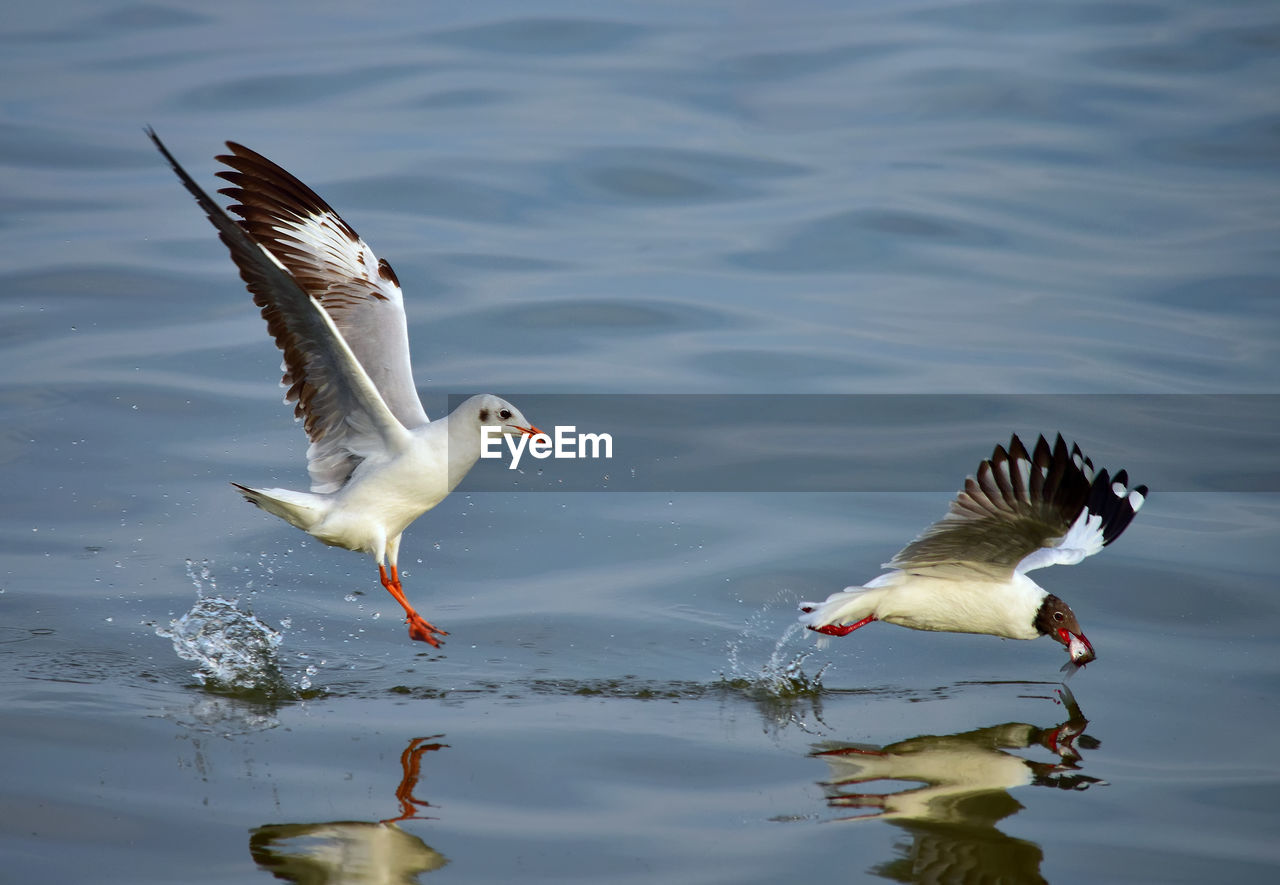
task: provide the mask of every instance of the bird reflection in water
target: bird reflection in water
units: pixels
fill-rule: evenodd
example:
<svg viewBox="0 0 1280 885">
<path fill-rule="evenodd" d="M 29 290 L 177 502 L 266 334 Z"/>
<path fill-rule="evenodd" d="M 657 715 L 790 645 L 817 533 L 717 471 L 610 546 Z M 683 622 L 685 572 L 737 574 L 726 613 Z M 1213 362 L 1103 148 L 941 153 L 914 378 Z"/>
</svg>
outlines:
<svg viewBox="0 0 1280 885">
<path fill-rule="evenodd" d="M 1084 733 L 1088 723 L 1066 685 L 1058 692 L 1069 718 L 1054 728 L 1042 728 L 1023 723 L 1007 723 L 952 735 L 915 737 L 882 747 L 831 743 L 822 745 L 810 755 L 828 762 L 831 777 L 822 783 L 829 807 L 856 811 L 837 820 L 884 820 L 902 828 L 913 837 L 903 856 L 872 869 L 872 873 L 901 882 L 1045 882 L 1039 870 L 1044 854 L 1036 843 L 1006 835 L 995 824 L 1024 808 L 1008 791 L 1030 785 L 1080 791 L 1105 781 L 1080 773 L 1081 748 L 1093 749 L 1100 745 Z M 1056 757 L 1053 761 L 1032 761 L 1009 751 L 1041 746 Z M 864 792 L 873 782 L 882 789 Z M 920 785 L 902 789 L 903 782 Z"/>
<path fill-rule="evenodd" d="M 419 812 L 431 804 L 414 796 L 423 754 L 449 746 L 437 741 L 438 736 L 413 738 L 401 755 L 402 779 L 395 793 L 399 806 L 399 815 L 380 821 L 341 821 L 307 824 L 271 824 L 258 827 L 251 832 L 250 849 L 254 861 L 277 878 L 303 885 L 413 885 L 420 875 L 441 868 L 448 862 L 446 858 L 397 825 L 404 820 L 423 819 Z"/>
</svg>

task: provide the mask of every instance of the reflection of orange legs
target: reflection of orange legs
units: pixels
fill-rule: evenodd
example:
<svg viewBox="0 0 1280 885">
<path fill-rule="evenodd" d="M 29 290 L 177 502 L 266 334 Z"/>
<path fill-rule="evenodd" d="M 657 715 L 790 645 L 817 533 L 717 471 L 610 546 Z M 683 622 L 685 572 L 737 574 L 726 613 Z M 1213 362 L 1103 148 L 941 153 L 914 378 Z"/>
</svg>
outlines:
<svg viewBox="0 0 1280 885">
<path fill-rule="evenodd" d="M 420 616 L 408 601 L 401 586 L 396 565 L 392 564 L 389 571 L 380 564 L 379 571 L 382 585 L 404 609 L 411 639 L 427 642 L 434 647 L 440 647 L 440 642 L 436 639 L 436 635 L 448 635 L 446 631 L 440 630 Z"/>
<path fill-rule="evenodd" d="M 883 794 L 869 793 L 840 793 L 827 798 L 828 806 L 833 807 L 856 808 L 873 808 L 882 811 L 887 810 L 887 796 Z"/>
<path fill-rule="evenodd" d="M 401 813 L 398 817 L 382 821 L 382 823 L 389 823 L 416 818 L 418 807 L 431 807 L 428 801 L 415 799 L 413 794 L 420 776 L 421 757 L 425 752 L 442 749 L 449 746 L 441 743 L 422 743 L 433 738 L 420 737 L 412 740 L 401 755 L 402 780 L 396 791 L 396 796 L 400 804 Z"/>
<path fill-rule="evenodd" d="M 840 819 L 844 820 L 856 820 L 865 817 L 881 817 L 887 813 L 887 795 L 879 793 L 861 793 L 843 792 L 840 788 L 884 780 L 884 776 L 878 774 L 872 776 L 842 778 L 835 782 L 824 783 L 827 793 L 827 802 L 830 807 L 842 808 L 878 809 L 875 813 Z M 850 757 L 863 756 L 882 757 L 889 755 L 882 750 L 854 747 L 841 747 L 817 752 L 811 754 L 816 757 Z M 868 622 L 870 618 L 858 625 Z"/>
<path fill-rule="evenodd" d="M 853 747 L 842 747 L 834 749 L 816 752 L 810 755 L 817 757 L 824 757 L 833 756 L 837 757 L 864 756 L 883 757 L 889 755 L 882 750 Z M 836 781 L 824 784 L 834 789 L 851 784 L 859 784 L 873 782 L 885 779 L 882 775 L 877 774 L 869 777 L 843 777 Z M 847 795 L 852 797 L 877 796 L 881 794 L 837 794 L 842 798 Z M 858 803 L 837 802 L 833 799 L 828 799 L 833 804 L 856 804 Z"/>
</svg>

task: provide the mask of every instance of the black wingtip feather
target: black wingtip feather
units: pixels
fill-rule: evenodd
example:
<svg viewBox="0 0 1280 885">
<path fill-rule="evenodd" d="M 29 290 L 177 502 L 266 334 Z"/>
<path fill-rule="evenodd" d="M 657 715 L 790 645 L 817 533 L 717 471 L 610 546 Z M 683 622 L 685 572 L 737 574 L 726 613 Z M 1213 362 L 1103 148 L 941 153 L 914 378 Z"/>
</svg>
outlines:
<svg viewBox="0 0 1280 885">
<path fill-rule="evenodd" d="M 1128 487 L 1127 471 L 1121 470 L 1112 478 L 1105 469 L 1098 473 L 1093 483 L 1087 508 L 1090 514 L 1102 517 L 1103 546 L 1108 545 L 1120 536 L 1132 521 L 1147 497 L 1147 486 Z M 1138 499 L 1135 507 L 1132 497 L 1136 492 Z"/>
<path fill-rule="evenodd" d="M 1032 464 L 1032 489 L 1039 492 L 1039 499 L 1060 508 L 1064 513 L 1075 514 L 1087 509 L 1090 514 L 1102 517 L 1103 545 L 1108 545 L 1123 533 L 1147 498 L 1148 490 L 1144 484 L 1130 488 L 1127 470 L 1122 469 L 1112 477 L 1106 469 L 1095 470 L 1091 459 L 1085 456 L 1077 444 L 1068 446 L 1060 432 L 1051 448 L 1043 434 L 1039 437 L 1032 456 L 1026 457 Z M 1014 434 L 1009 447 L 1010 452 L 1025 451 L 1018 437 Z"/>
</svg>

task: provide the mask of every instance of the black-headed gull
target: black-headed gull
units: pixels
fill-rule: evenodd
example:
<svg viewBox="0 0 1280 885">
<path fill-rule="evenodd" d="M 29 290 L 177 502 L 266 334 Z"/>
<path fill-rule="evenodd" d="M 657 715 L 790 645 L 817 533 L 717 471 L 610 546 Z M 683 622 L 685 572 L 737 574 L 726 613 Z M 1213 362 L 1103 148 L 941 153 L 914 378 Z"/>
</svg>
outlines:
<svg viewBox="0 0 1280 885">
<path fill-rule="evenodd" d="M 513 405 L 494 395 L 471 396 L 445 418 L 430 422 L 414 387 L 402 294 L 395 273 L 326 202 L 290 173 L 253 151 L 228 141 L 231 154 L 215 158 L 232 169 L 217 174 L 235 186 L 218 191 L 238 202 L 229 209 L 243 220 L 235 221 L 200 188 L 150 128 L 148 134 L 217 229 L 283 355 L 283 384 L 310 441 L 307 453 L 311 492 L 234 485 L 249 501 L 328 544 L 372 555 L 378 564 L 381 583 L 404 609 L 411 638 L 439 646 L 436 635 L 448 635 L 422 618 L 405 598 L 396 563 L 402 533 L 416 518 L 439 503 L 464 477 L 481 455 L 483 427 L 501 427 L 504 436 L 539 434 Z"/>
<path fill-rule="evenodd" d="M 1031 455 L 1015 434 L 1007 450 L 1000 445 L 979 466 L 976 478 L 969 477 L 945 516 L 883 566 L 891 570 L 864 585 L 835 593 L 822 603 L 801 603 L 801 622 L 810 629 L 829 636 L 843 636 L 875 620 L 920 630 L 989 634 L 1017 640 L 1049 636 L 1066 646 L 1072 663 L 1084 665 L 1097 657 L 1070 607 L 1026 576 L 1031 570 L 1059 563 L 1074 564 L 1101 550 L 1123 532 L 1147 497 L 1147 486 L 1130 486 L 1124 469 L 1111 478 L 1105 469 L 1098 472 L 1075 444 L 1069 449 L 1060 434 L 1052 448 L 1042 435 Z"/>
</svg>

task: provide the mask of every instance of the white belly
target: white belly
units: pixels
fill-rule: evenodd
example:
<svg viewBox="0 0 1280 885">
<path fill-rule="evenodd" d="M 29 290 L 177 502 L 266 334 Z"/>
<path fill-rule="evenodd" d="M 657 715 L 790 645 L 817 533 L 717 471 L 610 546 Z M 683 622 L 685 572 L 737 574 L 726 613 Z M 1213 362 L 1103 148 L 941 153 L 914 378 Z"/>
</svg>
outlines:
<svg viewBox="0 0 1280 885">
<path fill-rule="evenodd" d="M 447 496 L 449 490 L 445 471 L 424 469 L 422 465 L 405 458 L 396 462 L 380 464 L 377 470 L 363 475 L 359 469 L 342 489 L 334 495 L 335 505 L 321 523 L 311 529 L 311 534 L 326 543 L 379 556 L 387 543 L 400 535 L 408 525 Z"/>
<path fill-rule="evenodd" d="M 876 617 L 880 620 L 917 630 L 990 634 L 1015 639 L 1034 639 L 1040 635 L 1034 626 L 1034 619 L 1046 592 L 1029 579 L 1019 575 L 1006 583 L 986 579 L 958 580 L 951 576 L 943 578 L 902 572 L 890 585 L 876 607 Z"/>
</svg>

